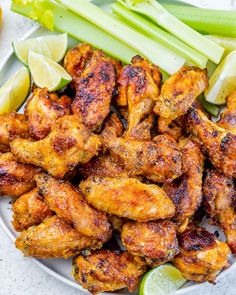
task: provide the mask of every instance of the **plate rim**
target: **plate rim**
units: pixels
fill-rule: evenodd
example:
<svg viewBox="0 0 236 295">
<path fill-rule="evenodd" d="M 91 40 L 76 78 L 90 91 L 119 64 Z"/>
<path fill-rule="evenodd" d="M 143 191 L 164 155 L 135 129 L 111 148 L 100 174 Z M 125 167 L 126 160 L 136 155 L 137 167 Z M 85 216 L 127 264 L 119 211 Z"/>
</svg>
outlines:
<svg viewBox="0 0 236 295">
<path fill-rule="evenodd" d="M 75 281 L 74 282 L 66 278 L 49 267 L 45 265 L 37 259 L 32 257 L 27 257 L 48 274 L 66 285 L 81 291 L 85 293 L 90 294 L 87 290 L 83 288 L 80 284 Z M 177 295 L 181 295 L 194 290 L 201 286 L 209 284 L 206 282 L 202 282 L 204 283 L 197 283 L 191 286 L 186 287 L 182 289 L 177 290 L 174 294 Z M 9 239 L 14 243 L 15 243 L 15 237 L 12 233 L 11 231 L 5 223 L 1 215 L 0 216 L 0 225 L 1 227 L 4 231 Z M 19 40 L 24 40 L 28 38 L 38 30 L 42 28 L 39 24 L 34 24 L 32 28 L 27 31 Z M 0 65 L 0 73 L 2 70 L 8 62 L 10 58 L 14 57 L 14 50 L 11 48 L 4 57 Z M 217 282 L 231 272 L 236 268 L 236 260 L 229 268 L 223 271 L 217 276 L 216 281 Z M 104 294 L 116 295 L 116 293 L 111 293 L 105 292 Z M 124 295 L 129 295 L 129 293 L 125 294 L 121 294 Z"/>
</svg>

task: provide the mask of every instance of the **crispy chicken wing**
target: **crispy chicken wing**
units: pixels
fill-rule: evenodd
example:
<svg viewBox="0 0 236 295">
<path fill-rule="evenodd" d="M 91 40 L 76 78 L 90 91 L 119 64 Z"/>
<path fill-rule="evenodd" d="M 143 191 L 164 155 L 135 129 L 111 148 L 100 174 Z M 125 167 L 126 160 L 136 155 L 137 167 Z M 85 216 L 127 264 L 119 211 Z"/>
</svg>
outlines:
<svg viewBox="0 0 236 295">
<path fill-rule="evenodd" d="M 115 158 L 122 163 L 127 171 L 131 171 L 132 175 L 141 175 L 155 182 L 166 182 L 171 181 L 182 174 L 182 156 L 177 144 L 176 141 L 167 135 L 159 135 L 152 140 L 154 141 L 143 141 L 127 138 L 116 137 L 108 139 L 103 139 L 103 145 L 111 154 Z"/>
<path fill-rule="evenodd" d="M 103 121 L 109 113 L 111 100 L 116 87 L 116 80 L 117 76 L 116 71 L 116 66 L 117 62 L 108 57 L 100 50 L 93 50 L 86 45 L 82 44 L 77 47 L 67 54 L 64 64 L 66 69 L 73 74 L 74 82 L 73 82 L 76 89 L 76 95 L 72 105 L 73 113 L 81 117 L 84 124 L 90 129 L 94 131 L 99 130 Z"/>
<path fill-rule="evenodd" d="M 29 165 L 24 164 L 17 162 L 16 157 L 9 153 L 0 154 L 0 195 L 5 195 L 14 197 L 18 197 L 34 188 L 36 184 L 35 185 L 34 176 L 41 170 L 36 167 Z"/>
<path fill-rule="evenodd" d="M 177 141 L 183 136 L 184 132 L 183 128 L 180 126 L 179 126 L 178 122 L 174 121 L 169 122 L 171 121 L 170 120 L 163 117 L 159 117 L 157 121 L 158 132 L 162 134 L 167 134 L 174 138 Z"/>
<path fill-rule="evenodd" d="M 220 173 L 214 169 L 208 169 L 204 182 L 203 190 L 204 198 L 204 202 L 205 208 L 209 215 L 214 218 L 215 222 L 222 228 L 225 233 L 227 239 L 227 243 L 230 247 L 233 253 L 236 253 L 236 213 L 235 209 L 236 201 L 236 191 L 234 183 L 234 179 L 232 177 L 228 177 Z"/>
<path fill-rule="evenodd" d="M 229 95 L 226 99 L 227 104 L 227 108 L 221 113 L 220 119 L 217 123 L 219 126 L 225 129 L 230 131 L 234 134 L 236 134 L 236 91 L 233 92 L 233 93 Z"/>
<path fill-rule="evenodd" d="M 53 213 L 49 208 L 45 202 L 42 195 L 41 196 L 37 188 L 35 188 L 29 192 L 24 194 L 19 198 L 15 201 L 12 207 L 13 214 L 13 218 L 12 223 L 16 231 L 22 231 L 27 229 L 31 226 L 40 224 L 42 221 L 48 217 L 52 217 Z"/>
<path fill-rule="evenodd" d="M 71 104 L 71 99 L 67 96 L 63 95 L 60 99 L 56 93 L 49 93 L 46 88 L 40 89 L 41 88 L 36 88 L 31 95 L 27 102 L 25 109 L 25 115 L 28 120 L 30 136 L 34 139 L 39 140 L 45 138 L 50 132 L 57 119 L 66 115 L 71 115 L 71 110 L 70 106 Z"/>
<path fill-rule="evenodd" d="M 146 60 L 139 56 L 134 56 L 130 64 L 125 66 L 121 71 L 118 80 L 118 96 L 117 100 L 118 104 L 123 107 L 128 105 L 128 129 L 124 136 L 136 138 L 136 129 L 139 129 L 139 125 L 152 111 L 156 101 L 159 94 L 159 89 L 162 77 L 160 72 L 157 66 L 151 64 Z"/>
<path fill-rule="evenodd" d="M 158 220 L 160 221 L 140 222 L 129 222 L 124 225 L 121 234 L 122 243 L 123 243 L 129 253 L 136 256 L 141 257 L 152 267 L 162 264 L 173 259 L 173 257 L 179 253 L 176 231 L 177 230 L 176 226 L 173 222 L 166 220 Z"/>
<path fill-rule="evenodd" d="M 203 172 L 204 158 L 199 145 L 195 142 L 189 138 L 182 138 L 179 143 L 180 149 L 183 155 L 183 168 L 184 174 L 180 178 L 171 183 L 164 185 L 164 189 L 167 194 L 172 200 L 176 206 L 176 211 L 175 220 L 179 226 L 179 231 L 183 231 L 186 227 L 189 222 L 189 219 L 193 216 L 195 212 L 199 207 L 201 203 L 202 199 L 202 178 Z"/>
<path fill-rule="evenodd" d="M 197 136 L 203 144 L 207 152 L 212 163 L 218 170 L 222 171 L 225 175 L 236 177 L 236 135 L 224 129 L 219 127 L 213 122 L 208 119 L 199 109 L 191 108 L 188 113 L 188 126 L 193 134 Z"/>
<path fill-rule="evenodd" d="M 10 142 L 11 142 L 16 138 L 28 138 L 29 136 L 28 124 L 24 115 L 15 113 L 16 112 L 11 112 L 13 113 L 4 114 L 0 115 L 0 152 L 6 152 L 10 151 Z"/>
<path fill-rule="evenodd" d="M 174 258 L 173 262 L 176 267 L 181 271 L 183 275 L 186 279 L 191 280 L 198 282 L 208 281 L 210 282 L 214 282 L 217 274 L 225 268 L 228 267 L 228 257 L 230 253 L 230 250 L 226 243 L 218 241 L 215 236 L 204 229 L 199 227 L 200 228 L 195 228 L 186 230 L 179 238 L 180 254 Z"/>
<path fill-rule="evenodd" d="M 140 276 L 146 271 L 146 267 L 142 264 L 136 261 L 132 255 L 126 252 L 122 252 L 105 250 L 98 250 L 94 252 L 87 256 L 81 255 L 74 258 L 73 263 L 73 273 L 75 280 L 79 282 L 84 288 L 88 289 L 90 293 L 97 294 L 106 291 L 113 291 L 121 289 L 127 287 L 130 291 L 134 291 L 137 287 Z"/>
<path fill-rule="evenodd" d="M 44 220 L 41 224 L 37 226 L 33 226 L 22 232 L 17 238 L 15 243 L 16 247 L 23 252 L 25 256 L 30 256 L 38 258 L 68 258 L 75 255 L 79 253 L 83 250 L 89 248 L 93 249 L 97 249 L 102 246 L 102 242 L 96 240 L 84 235 L 77 231 L 70 225 L 61 218 L 55 215 L 51 217 Z"/>
<path fill-rule="evenodd" d="M 72 171 L 74 167 L 80 163 L 86 163 L 95 155 L 96 155 L 101 144 L 99 137 L 95 135 L 82 124 L 79 121 L 78 117 L 74 115 L 60 117 L 47 137 L 41 140 L 36 142 L 25 139 L 16 139 L 12 142 L 11 147 L 12 153 L 16 155 L 21 162 L 33 164 L 43 168 L 55 177 L 62 178 L 67 172 Z"/>
<path fill-rule="evenodd" d="M 80 187 L 88 202 L 90 204 L 97 209 L 107 213 L 143 222 L 151 220 L 168 218 L 173 216 L 175 212 L 175 208 L 172 202 L 161 188 L 156 185 L 147 185 L 140 182 L 134 178 L 111 178 L 93 177 L 81 182 Z"/>
<path fill-rule="evenodd" d="M 89 205 L 88 204 L 83 196 L 80 191 L 73 186 L 68 182 L 56 179 L 45 173 L 42 173 L 36 176 L 37 187 L 39 188 L 40 193 L 42 193 L 44 197 L 47 204 L 51 210 L 56 212 L 58 216 L 62 218 L 69 223 L 71 223 L 77 230 L 83 234 L 103 241 L 103 242 L 109 239 L 111 234 L 110 225 L 107 218 L 105 214 L 96 210 Z"/>
</svg>

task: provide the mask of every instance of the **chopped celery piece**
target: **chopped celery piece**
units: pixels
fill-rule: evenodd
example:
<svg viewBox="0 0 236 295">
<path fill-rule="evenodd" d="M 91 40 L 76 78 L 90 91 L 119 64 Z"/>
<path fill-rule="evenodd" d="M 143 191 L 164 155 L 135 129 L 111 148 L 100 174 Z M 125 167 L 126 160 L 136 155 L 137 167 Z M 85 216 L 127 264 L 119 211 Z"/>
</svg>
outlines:
<svg viewBox="0 0 236 295">
<path fill-rule="evenodd" d="M 142 14 L 148 17 L 153 21 L 159 25 L 196 50 L 208 58 L 212 61 L 217 64 L 219 63 L 222 57 L 224 50 L 221 46 L 208 39 L 185 24 L 178 19 L 167 11 L 162 5 L 155 0 L 117 0 L 128 8 L 132 10 Z"/>
<path fill-rule="evenodd" d="M 215 117 L 217 117 L 219 114 L 220 108 L 217 106 L 206 101 L 203 95 L 201 95 L 198 99 L 200 102 L 203 108 L 211 115 Z"/>
<path fill-rule="evenodd" d="M 183 56 L 187 61 L 200 67 L 201 68 L 205 68 L 207 63 L 207 58 L 196 51 L 168 33 L 160 28 L 156 25 L 134 12 L 128 9 L 124 6 L 119 3 L 115 3 L 111 6 L 112 12 L 122 19 L 123 19 L 135 28 L 139 29 L 143 33 L 155 39 L 164 45 L 168 47 L 177 53 Z"/>
<path fill-rule="evenodd" d="M 137 32 L 122 22 L 92 3 L 86 0 L 56 0 L 65 7 L 82 17 L 93 23 L 105 31 L 131 47 L 135 49 L 152 62 L 168 73 L 173 74 L 182 67 L 185 62 L 185 59 L 157 42 Z"/>
<path fill-rule="evenodd" d="M 189 26 L 196 30 L 207 34 L 226 35 L 230 37 L 236 37 L 236 11 L 234 10 L 229 11 L 223 10 L 217 10 L 201 8 L 191 7 L 176 5 L 162 4 L 169 12 Z"/>
<path fill-rule="evenodd" d="M 207 35 L 205 36 L 215 42 L 221 46 L 225 48 L 224 56 L 228 55 L 231 52 L 235 50 L 236 50 L 236 38 L 220 36 L 212 35 Z"/>
<path fill-rule="evenodd" d="M 12 0 L 11 10 L 29 18 L 39 21 L 39 20 L 45 11 L 49 11 L 53 12 L 53 23 L 50 24 L 50 27 L 53 27 L 53 30 L 61 32 L 66 32 L 72 37 L 79 40 L 90 44 L 97 48 L 105 51 L 106 53 L 119 59 L 125 63 L 129 63 L 132 57 L 137 54 L 140 54 L 140 52 L 130 47 L 86 20 L 80 17 L 55 3 L 55 2 L 47 0 L 41 0 L 40 3 L 40 10 L 35 9 L 35 6 L 39 1 L 35 0 L 34 1 L 16 0 Z M 37 11 L 38 15 L 35 15 Z"/>
</svg>

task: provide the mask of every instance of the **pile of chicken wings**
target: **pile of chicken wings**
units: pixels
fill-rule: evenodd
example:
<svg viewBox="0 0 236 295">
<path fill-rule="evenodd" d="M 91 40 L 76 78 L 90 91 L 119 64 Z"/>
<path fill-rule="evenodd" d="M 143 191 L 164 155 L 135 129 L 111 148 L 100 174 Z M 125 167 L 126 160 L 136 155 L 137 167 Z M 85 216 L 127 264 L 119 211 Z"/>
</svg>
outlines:
<svg viewBox="0 0 236 295">
<path fill-rule="evenodd" d="M 127 288 L 132 292 L 136 289 L 140 277 L 149 269 L 168 262 L 173 263 L 187 279 L 199 282 L 207 281 L 214 282 L 217 274 L 229 266 L 229 255 L 236 252 L 236 190 L 234 180 L 236 176 L 236 91 L 227 98 L 227 107 L 215 124 L 204 111 L 197 99 L 208 85 L 207 72 L 196 67 L 185 66 L 163 83 L 159 68 L 138 55 L 133 58 L 131 64 L 123 66 L 120 62 L 105 55 L 102 51 L 93 49 L 90 45 L 81 44 L 67 52 L 63 66 L 74 79 L 68 88 L 58 93 L 50 93 L 45 89 L 34 88 L 27 102 L 23 114 L 12 113 L 0 115 L 0 194 L 14 197 L 12 225 L 20 233 L 16 240 L 16 247 L 26 255 L 38 258 L 67 258 L 73 256 L 73 274 L 75 279 L 93 294 Z M 219 241 L 216 236 L 199 225 L 204 216 L 210 217 L 210 222 L 220 227 L 226 235 L 226 242 Z"/>
</svg>

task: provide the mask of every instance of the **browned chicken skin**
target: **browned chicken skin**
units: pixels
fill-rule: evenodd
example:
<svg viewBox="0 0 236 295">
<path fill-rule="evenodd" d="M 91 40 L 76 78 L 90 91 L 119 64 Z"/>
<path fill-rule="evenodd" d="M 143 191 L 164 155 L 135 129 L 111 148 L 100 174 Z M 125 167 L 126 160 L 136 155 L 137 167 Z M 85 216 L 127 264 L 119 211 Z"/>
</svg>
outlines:
<svg viewBox="0 0 236 295">
<path fill-rule="evenodd" d="M 160 221 L 141 222 L 143 223 L 135 222 L 129 222 L 124 225 L 121 234 L 122 242 L 130 254 L 143 258 L 146 263 L 153 267 L 164 263 L 173 259 L 173 257 L 179 253 L 177 237 L 176 233 L 177 227 L 173 222 L 166 220 L 158 220 Z"/>
<path fill-rule="evenodd" d="M 195 212 L 199 207 L 201 203 L 202 199 L 202 180 L 203 170 L 204 158 L 199 145 L 195 142 L 189 138 L 182 138 L 179 143 L 180 149 L 183 155 L 183 168 L 184 174 L 177 180 L 169 184 L 167 184 L 163 187 L 168 196 L 170 197 L 176 206 L 176 211 L 175 220 L 179 226 L 179 231 L 183 231 L 186 227 L 189 222 L 189 219 L 193 216 Z"/>
<path fill-rule="evenodd" d="M 79 282 L 84 288 L 88 289 L 90 293 L 97 294 L 106 291 L 113 291 L 121 289 L 127 287 L 130 291 L 134 291 L 137 287 L 140 276 L 146 271 L 146 267 L 142 264 L 135 261 L 134 257 L 130 254 L 126 252 L 121 252 L 105 250 L 100 250 L 93 252 L 89 256 L 80 255 L 74 258 L 73 265 L 73 273 L 75 280 Z"/>
<path fill-rule="evenodd" d="M 208 169 L 207 172 L 203 187 L 204 201 L 205 208 L 211 217 L 213 217 L 215 222 L 222 228 L 225 234 L 227 239 L 227 243 L 231 249 L 233 253 L 236 253 L 236 213 L 235 209 L 236 201 L 236 189 L 234 184 L 234 180 L 232 177 L 228 177 L 220 173 L 214 169 Z"/>
<path fill-rule="evenodd" d="M 158 132 L 163 134 L 167 134 L 174 138 L 177 141 L 183 136 L 184 132 L 182 127 L 178 125 L 179 124 L 175 121 L 171 121 L 170 123 L 170 120 L 162 117 L 159 117 L 157 121 Z"/>
<path fill-rule="evenodd" d="M 130 65 L 127 65 L 121 70 L 118 81 L 118 90 L 119 94 L 117 99 L 118 105 L 123 107 L 128 105 L 128 129 L 124 136 L 138 138 L 134 135 L 136 134 L 136 129 L 139 129 L 139 124 L 144 120 L 146 116 L 152 113 L 153 108 L 159 94 L 159 89 L 161 81 L 161 74 L 157 66 L 151 64 L 146 60 L 139 56 L 135 56 L 132 60 Z"/>
<path fill-rule="evenodd" d="M 47 174 L 43 173 L 36 176 L 37 186 L 39 190 L 43 195 L 47 204 L 52 211 L 56 212 L 57 215 L 62 218 L 67 222 L 72 224 L 74 228 L 83 234 L 103 241 L 104 242 L 109 239 L 111 234 L 110 225 L 108 219 L 104 213 L 100 212 L 89 206 L 87 202 L 81 193 L 81 192 L 68 182 L 56 179 Z"/>
<path fill-rule="evenodd" d="M 97 209 L 107 213 L 135 220 L 142 222 L 151 220 L 168 218 L 173 216 L 175 212 L 175 208 L 172 202 L 161 188 L 156 185 L 147 185 L 140 182 L 134 178 L 105 178 L 93 177 L 81 182 L 80 187 L 88 202 L 90 204 Z"/>
<path fill-rule="evenodd" d="M 4 114 L 0 115 L 0 152 L 6 152 L 10 151 L 10 143 L 16 138 L 28 138 L 29 136 L 28 124 L 24 115 L 15 113 L 16 112 L 11 112 L 13 113 Z"/>
<path fill-rule="evenodd" d="M 41 140 L 36 142 L 25 139 L 17 139 L 12 142 L 11 147 L 12 153 L 16 155 L 21 162 L 33 164 L 43 168 L 55 177 L 62 178 L 68 172 L 80 163 L 86 163 L 95 155 L 96 155 L 101 144 L 99 137 L 95 135 L 80 122 L 78 117 L 74 115 L 60 117 L 47 137 Z"/>
<path fill-rule="evenodd" d="M 227 107 L 221 114 L 220 119 L 216 124 L 223 128 L 230 131 L 234 134 L 236 134 L 236 91 L 233 92 L 233 93 L 229 95 L 226 99 Z"/>
<path fill-rule="evenodd" d="M 228 257 L 230 253 L 230 250 L 226 243 L 218 241 L 215 236 L 204 229 L 199 227 L 200 228 L 195 228 L 186 230 L 179 238 L 180 254 L 174 258 L 173 262 L 176 267 L 181 271 L 183 275 L 186 279 L 191 280 L 198 282 L 208 281 L 210 282 L 214 282 L 217 274 L 225 268 L 228 267 Z"/>
<path fill-rule="evenodd" d="M 42 195 L 40 195 L 38 189 L 36 188 L 29 192 L 24 194 L 19 198 L 14 203 L 12 207 L 13 214 L 13 218 L 12 223 L 16 231 L 22 231 L 27 229 L 31 226 L 40 224 L 42 221 L 48 217 L 52 217 L 53 213 L 49 208 L 45 202 Z"/>
<path fill-rule="evenodd" d="M 209 120 L 199 109 L 191 108 L 188 113 L 188 125 L 191 131 L 194 135 L 198 137 L 203 144 L 207 152 L 212 163 L 218 170 L 223 172 L 226 175 L 236 177 L 236 135 L 220 127 L 215 123 Z"/>
<path fill-rule="evenodd" d="M 4 154 L 0 154 L 0 195 L 5 195 L 14 197 L 18 197 L 34 188 L 36 184 L 35 185 L 34 177 L 40 170 L 39 168 L 21 163 L 17 162 L 16 157 L 10 153 L 6 153 Z"/>
<path fill-rule="evenodd" d="M 84 235 L 77 231 L 70 225 L 61 218 L 55 215 L 51 217 L 44 220 L 41 224 L 37 226 L 33 226 L 22 232 L 17 238 L 15 243 L 16 247 L 23 252 L 25 256 L 30 256 L 38 258 L 68 258 L 77 254 L 81 252 L 81 250 L 87 249 L 97 249 L 102 246 L 102 242 L 96 240 Z"/>
<path fill-rule="evenodd" d="M 53 126 L 57 119 L 66 115 L 71 115 L 71 99 L 67 96 L 63 95 L 60 99 L 56 93 L 49 93 L 46 88 L 40 89 L 41 88 L 36 88 L 31 95 L 27 102 L 25 109 L 25 114 L 28 121 L 30 136 L 34 139 L 39 140 L 45 138 L 50 132 Z"/>
</svg>

